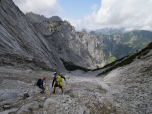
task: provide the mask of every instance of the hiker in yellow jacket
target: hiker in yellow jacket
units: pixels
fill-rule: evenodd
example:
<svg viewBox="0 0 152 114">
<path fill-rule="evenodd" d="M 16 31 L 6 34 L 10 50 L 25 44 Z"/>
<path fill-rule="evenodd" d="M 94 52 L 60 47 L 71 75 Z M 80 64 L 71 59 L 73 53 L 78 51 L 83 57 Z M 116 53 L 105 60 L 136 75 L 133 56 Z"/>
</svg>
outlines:
<svg viewBox="0 0 152 114">
<path fill-rule="evenodd" d="M 65 82 L 66 80 L 64 76 L 59 76 L 56 71 L 54 74 L 54 78 L 52 84 L 52 88 L 54 84 L 54 89 L 53 93 L 54 95 L 55 91 L 56 87 L 62 88 L 61 89 L 63 94 L 63 88 L 62 87 L 63 83 L 61 78 L 64 78 Z M 54 83 L 55 81 L 55 86 Z"/>
</svg>

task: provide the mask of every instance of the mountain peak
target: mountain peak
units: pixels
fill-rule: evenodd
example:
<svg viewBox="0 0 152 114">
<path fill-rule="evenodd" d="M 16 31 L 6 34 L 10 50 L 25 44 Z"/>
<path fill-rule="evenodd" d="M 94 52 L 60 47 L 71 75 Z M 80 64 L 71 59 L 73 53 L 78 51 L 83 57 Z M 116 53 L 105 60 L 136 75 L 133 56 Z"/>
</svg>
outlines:
<svg viewBox="0 0 152 114">
<path fill-rule="evenodd" d="M 26 15 L 29 19 L 30 17 L 30 20 L 36 22 L 40 22 L 46 20 L 47 18 L 42 15 L 36 14 L 32 12 L 28 12 L 30 13 L 26 13 Z"/>
<path fill-rule="evenodd" d="M 26 16 L 32 21 L 37 22 L 41 22 L 45 20 L 48 20 L 53 22 L 64 21 L 58 16 L 53 16 L 49 18 L 47 18 L 42 15 L 36 14 L 32 12 L 28 12 L 30 13 L 26 13 Z"/>
<path fill-rule="evenodd" d="M 81 30 L 81 32 L 86 33 L 87 33 L 86 29 L 85 28 Z"/>
<path fill-rule="evenodd" d="M 58 16 L 53 16 L 48 19 L 51 21 L 64 21 Z"/>
</svg>

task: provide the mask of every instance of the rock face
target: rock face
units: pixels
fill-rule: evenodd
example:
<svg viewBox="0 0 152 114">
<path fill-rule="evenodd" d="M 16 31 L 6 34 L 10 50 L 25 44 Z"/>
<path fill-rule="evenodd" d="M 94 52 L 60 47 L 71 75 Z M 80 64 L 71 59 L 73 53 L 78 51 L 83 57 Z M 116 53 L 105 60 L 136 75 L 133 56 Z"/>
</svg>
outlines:
<svg viewBox="0 0 152 114">
<path fill-rule="evenodd" d="M 26 16 L 18 9 L 12 1 L 12 0 L 7 1 L 5 0 L 1 0 L 0 5 L 0 65 L 11 65 L 21 67 L 26 67 L 34 69 L 39 68 L 41 68 L 47 70 L 51 70 L 53 71 L 59 69 L 64 71 L 64 67 L 58 56 L 58 55 L 54 49 L 50 44 L 49 46 L 47 42 L 45 39 L 38 29 L 36 29 Z"/>
<path fill-rule="evenodd" d="M 39 23 L 34 20 L 32 20 L 34 15 L 30 17 L 31 16 L 27 15 L 32 21 L 35 26 L 40 30 L 45 37 L 49 44 L 50 45 L 54 46 L 54 47 L 58 54 L 60 58 L 67 62 L 71 62 L 75 64 L 86 68 L 93 69 L 95 68 L 104 66 L 106 63 L 106 59 L 105 61 L 104 55 L 98 41 L 95 36 L 90 34 L 89 32 L 88 34 L 84 28 L 81 32 L 76 32 L 74 27 L 67 21 L 59 21 L 57 18 L 56 21 L 50 21 L 51 18 L 44 21 L 40 22 Z M 54 19 L 55 19 L 55 17 L 51 17 Z"/>
<path fill-rule="evenodd" d="M 61 59 L 67 62 L 70 62 L 77 65 L 87 68 L 95 68 L 104 66 L 106 63 L 104 56 L 98 44 L 99 43 L 95 37 L 84 30 L 80 32 L 75 32 L 74 27 L 72 27 L 68 21 L 62 21 L 61 17 L 55 16 L 48 18 L 35 14 L 31 13 L 27 14 L 28 18 L 18 9 L 11 0 L 9 1 L 1 0 L 0 7 L 0 65 L 10 65 L 14 66 L 35 69 L 42 69 L 54 71 L 64 71 L 65 69 Z M 31 20 L 33 20 L 31 24 Z"/>
<path fill-rule="evenodd" d="M 104 66 L 106 63 L 105 59 L 104 61 L 104 56 L 102 51 L 100 47 L 96 38 L 92 35 L 88 33 L 87 33 L 85 29 L 80 32 L 75 32 L 74 27 L 73 27 L 66 21 L 62 22 L 59 23 L 62 25 L 60 25 L 52 36 L 46 37 L 46 39 L 50 42 L 48 43 L 52 43 L 51 41 L 55 42 L 53 44 L 60 57 L 61 58 L 65 60 L 65 61 L 69 61 L 74 63 L 78 65 L 83 67 L 92 69 L 95 68 Z"/>
</svg>

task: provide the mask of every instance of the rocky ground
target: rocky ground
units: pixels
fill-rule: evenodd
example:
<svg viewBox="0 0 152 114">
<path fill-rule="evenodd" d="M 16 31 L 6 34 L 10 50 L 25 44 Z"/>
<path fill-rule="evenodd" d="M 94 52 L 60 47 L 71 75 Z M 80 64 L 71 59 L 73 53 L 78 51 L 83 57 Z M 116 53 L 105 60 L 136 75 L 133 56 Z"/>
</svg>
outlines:
<svg viewBox="0 0 152 114">
<path fill-rule="evenodd" d="M 113 96 L 112 97 L 113 102 L 122 107 L 130 114 L 152 114 L 152 61 L 151 56 L 152 52 L 150 52 L 148 56 L 141 59 L 137 59 L 129 65 L 126 66 L 118 69 L 114 70 L 105 77 L 103 79 L 104 82 L 108 84 L 109 84 L 109 95 Z"/>
<path fill-rule="evenodd" d="M 66 74 L 64 74 L 67 80 L 66 83 L 64 80 L 64 84 L 63 86 L 64 90 L 64 94 L 62 94 L 60 89 L 58 87 L 56 90 L 56 94 L 52 93 L 53 89 L 51 86 L 53 77 L 53 73 L 51 72 L 41 71 L 37 71 L 26 69 L 16 69 L 12 67 L 6 67 L 0 67 L 0 114 L 55 114 L 117 114 L 124 113 L 124 111 L 119 107 L 114 106 L 111 102 L 106 93 L 107 93 L 106 86 L 108 85 L 101 84 L 102 78 L 90 77 L 88 73 L 88 76 L 87 76 L 81 72 L 80 74 L 75 72 Z M 36 80 L 45 76 L 46 77 L 45 86 L 46 86 L 46 90 L 44 94 L 39 94 L 40 90 L 35 84 Z"/>
<path fill-rule="evenodd" d="M 70 72 L 62 74 L 66 77 L 67 81 L 63 81 L 64 95 L 58 87 L 56 90 L 56 94 L 53 94 L 52 82 L 53 76 L 53 72 L 43 71 L 39 71 L 28 69 L 22 69 L 6 66 L 0 67 L 0 114 L 61 114 L 152 114 L 152 91 L 151 93 L 152 85 L 152 61 L 151 56 L 147 55 L 146 59 L 144 58 L 133 60 L 135 61 L 125 67 L 121 67 L 112 71 L 107 75 L 99 77 L 95 77 L 100 71 L 90 72 L 84 73 L 86 72 L 78 71 Z M 40 94 L 40 90 L 35 84 L 38 78 L 41 78 L 45 76 L 46 78 L 45 84 L 46 90 L 44 94 Z M 151 51 L 149 54 L 151 55 Z"/>
</svg>

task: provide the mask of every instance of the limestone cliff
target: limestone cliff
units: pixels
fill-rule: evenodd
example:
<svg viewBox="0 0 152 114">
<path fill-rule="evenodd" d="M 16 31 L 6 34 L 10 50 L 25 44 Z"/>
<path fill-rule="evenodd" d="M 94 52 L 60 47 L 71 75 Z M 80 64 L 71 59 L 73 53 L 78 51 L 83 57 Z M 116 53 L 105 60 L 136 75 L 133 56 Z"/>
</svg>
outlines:
<svg viewBox="0 0 152 114">
<path fill-rule="evenodd" d="M 10 65 L 18 67 L 22 67 L 26 68 L 27 67 L 33 69 L 42 69 L 54 71 L 55 70 L 64 70 L 64 67 L 58 56 L 58 55 L 54 49 L 51 45 L 48 45 L 48 43 L 40 32 L 29 20 L 19 9 L 20 8 L 16 7 L 12 0 L 1 0 L 0 5 L 0 65 Z"/>
<path fill-rule="evenodd" d="M 76 32 L 74 28 L 70 23 L 66 21 L 62 21 L 61 17 L 55 16 L 50 18 L 46 18 L 42 16 L 36 14 L 30 13 L 26 16 L 20 11 L 18 7 L 16 7 L 12 0 L 9 1 L 1 0 L 0 5 L 0 64 L 1 66 L 5 65 L 9 65 L 17 67 L 29 68 L 34 69 L 42 69 L 54 71 L 58 70 L 59 71 L 64 71 L 65 68 L 62 62 L 63 60 L 68 63 L 72 63 L 72 64 L 91 69 L 104 66 L 106 63 L 103 53 L 100 46 L 98 45 L 99 43 L 94 35 L 87 33 L 85 29 L 80 32 Z"/>
<path fill-rule="evenodd" d="M 45 21 L 38 22 L 34 20 L 33 16 L 35 15 L 37 17 L 38 15 L 33 14 L 34 15 L 30 16 L 31 14 L 29 13 L 27 13 L 28 18 L 30 18 L 35 26 L 40 30 L 45 37 L 47 41 L 48 41 L 50 45 L 54 46 L 54 47 L 58 54 L 60 58 L 67 62 L 71 62 L 77 65 L 87 68 L 91 69 L 99 67 L 103 67 L 106 63 L 106 61 L 104 57 L 104 55 L 98 41 L 95 36 L 91 34 L 86 32 L 86 30 L 84 29 L 80 32 L 76 32 L 74 27 L 67 21 L 50 21 L 50 19 L 46 19 Z"/>
</svg>

